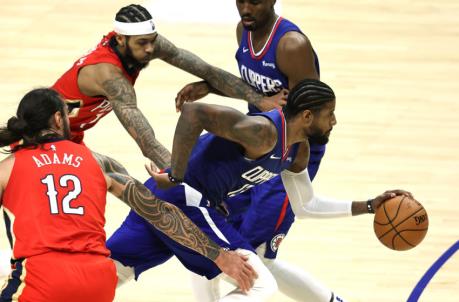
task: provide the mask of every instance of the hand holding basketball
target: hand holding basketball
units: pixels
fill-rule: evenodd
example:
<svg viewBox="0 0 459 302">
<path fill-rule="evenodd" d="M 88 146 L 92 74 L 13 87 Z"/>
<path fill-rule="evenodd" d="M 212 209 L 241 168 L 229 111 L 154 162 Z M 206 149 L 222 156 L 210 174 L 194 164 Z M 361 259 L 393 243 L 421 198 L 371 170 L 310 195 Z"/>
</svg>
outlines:
<svg viewBox="0 0 459 302">
<path fill-rule="evenodd" d="M 407 250 L 412 248 L 419 244 L 424 238 L 427 232 L 429 223 L 427 213 L 422 204 L 417 201 L 410 195 L 398 195 L 382 203 L 376 210 L 374 220 L 374 230 L 377 237 L 384 245 L 394 250 Z"/>
<path fill-rule="evenodd" d="M 398 189 L 394 190 L 388 190 L 371 200 L 372 208 L 375 210 L 379 208 L 386 200 L 391 200 L 389 199 L 394 198 L 397 196 L 406 196 L 412 199 L 413 199 L 413 197 L 411 193 L 407 191 Z"/>
</svg>

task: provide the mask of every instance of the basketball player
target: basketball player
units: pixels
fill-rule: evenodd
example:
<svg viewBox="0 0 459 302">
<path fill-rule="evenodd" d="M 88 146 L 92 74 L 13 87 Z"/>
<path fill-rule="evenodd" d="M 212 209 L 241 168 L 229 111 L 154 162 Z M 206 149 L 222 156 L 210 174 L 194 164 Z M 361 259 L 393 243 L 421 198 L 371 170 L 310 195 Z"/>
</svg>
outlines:
<svg viewBox="0 0 459 302">
<path fill-rule="evenodd" d="M 274 8 L 275 0 L 237 0 L 236 3 L 241 19 L 237 26 L 237 39 L 239 47 L 236 56 L 241 76 L 244 81 L 265 95 L 272 95 L 284 88 L 291 89 L 303 78 L 319 79 L 320 70 L 318 58 L 308 38 L 296 25 L 276 14 Z M 279 176 L 262 185 L 228 200 L 229 218 L 244 237 L 248 239 L 254 247 L 259 249 L 258 253 L 275 277 L 282 292 L 291 298 L 300 301 L 330 302 L 338 299 L 333 292 L 304 272 L 295 267 L 276 259 L 279 246 L 287 234 L 294 220 L 294 215 Z M 176 101 L 179 108 L 184 101 L 193 101 L 211 92 L 221 93 L 204 81 L 187 85 L 178 93 Z M 205 279 L 193 275 L 193 286 L 198 301 L 213 301 L 218 294 L 218 284 L 211 284 Z M 314 179 L 325 151 L 325 145 L 311 141 L 308 168 L 310 179 Z M 257 108 L 249 105 L 249 112 L 258 112 Z M 248 209 L 245 213 L 239 213 L 244 209 L 240 204 L 245 204 Z"/>
<path fill-rule="evenodd" d="M 262 108 L 272 108 L 276 106 L 275 102 L 278 98 L 265 98 L 235 76 L 209 64 L 190 52 L 179 48 L 157 32 L 150 13 L 143 6 L 132 4 L 120 9 L 116 15 L 114 23 L 114 31 L 109 32 L 94 49 L 84 56 L 78 59 L 71 68 L 58 79 L 53 88 L 61 94 L 67 103 L 74 107 L 70 116 L 70 122 L 73 141 L 79 142 L 83 141 L 84 132 L 94 126 L 103 117 L 113 110 L 122 124 L 137 143 L 143 154 L 162 168 L 170 166 L 170 153 L 161 143 L 156 140 L 152 127 L 137 106 L 136 94 L 133 86 L 141 70 L 147 66 L 152 59 L 160 59 L 174 66 L 206 80 L 215 87 L 231 97 L 245 99 L 255 106 Z"/>
<path fill-rule="evenodd" d="M 405 192 L 398 190 L 388 191 L 369 202 L 342 202 L 314 197 L 306 168 L 309 156 L 309 139 L 313 138 L 325 142 L 336 121 L 334 113 L 335 97 L 331 88 L 318 80 L 304 80 L 291 90 L 285 109 L 247 115 L 227 107 L 199 103 L 185 104 L 178 122 L 174 138 L 171 169 L 161 174 L 150 172 L 153 177 L 147 183 L 147 187 L 160 198 L 176 205 L 188 216 L 212 239 L 223 247 L 230 249 L 245 249 L 249 256 L 249 262 L 259 276 L 254 286 L 246 295 L 242 295 L 237 289 L 224 297 L 222 301 L 263 301 L 277 290 L 275 280 L 257 256 L 249 243 L 226 221 L 226 217 L 221 214 L 222 202 L 234 193 L 241 192 L 266 181 L 281 173 L 295 213 L 303 218 L 322 206 L 334 207 L 336 211 L 359 214 L 367 211 L 367 206 L 377 206 L 385 200 Z M 151 227 L 140 217 L 131 211 L 123 224 L 107 242 L 113 258 L 127 266 L 131 266 L 136 277 L 146 269 L 162 263 L 174 255 L 190 270 L 211 279 L 219 275 L 218 269 L 199 255 L 175 244 Z M 210 133 L 198 137 L 204 129 Z"/>
<path fill-rule="evenodd" d="M 113 301 L 117 280 L 115 266 L 105 245 L 104 218 L 107 190 L 115 195 L 162 232 L 175 239 L 187 242 L 189 247 L 234 272 L 246 289 L 250 287 L 250 282 L 255 276 L 248 264 L 236 254 L 225 251 L 205 236 L 178 208 L 155 197 L 145 187 L 125 173 L 125 169 L 115 161 L 101 155 L 94 157 L 86 147 L 67 140 L 70 136 L 67 108 L 56 91 L 49 89 L 35 89 L 25 95 L 19 105 L 16 116 L 9 119 L 6 127 L 0 128 L 0 147 L 8 146 L 13 142 L 22 141 L 11 150 L 11 155 L 0 162 L 0 200 L 3 207 L 7 234 L 13 250 L 12 262 L 13 270 L 0 293 L 0 301 L 48 302 Z"/>
</svg>

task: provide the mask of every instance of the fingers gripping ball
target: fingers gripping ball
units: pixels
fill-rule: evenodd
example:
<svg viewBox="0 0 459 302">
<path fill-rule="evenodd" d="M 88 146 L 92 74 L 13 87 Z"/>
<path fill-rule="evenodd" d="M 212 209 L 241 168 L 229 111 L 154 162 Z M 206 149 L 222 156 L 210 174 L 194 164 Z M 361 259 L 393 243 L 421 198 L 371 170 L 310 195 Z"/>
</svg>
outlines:
<svg viewBox="0 0 459 302">
<path fill-rule="evenodd" d="M 376 235 L 380 242 L 389 248 L 398 251 L 411 249 L 420 243 L 424 238 L 428 229 L 428 215 L 421 203 L 406 196 L 397 196 L 385 202 L 376 210 L 374 220 L 374 230 Z"/>
</svg>

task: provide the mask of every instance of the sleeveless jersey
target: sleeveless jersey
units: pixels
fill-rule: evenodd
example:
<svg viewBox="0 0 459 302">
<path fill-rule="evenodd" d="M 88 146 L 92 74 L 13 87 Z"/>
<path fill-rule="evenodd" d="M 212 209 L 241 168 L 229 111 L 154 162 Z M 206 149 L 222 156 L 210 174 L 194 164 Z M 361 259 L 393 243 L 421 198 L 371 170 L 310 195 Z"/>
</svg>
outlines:
<svg viewBox="0 0 459 302">
<path fill-rule="evenodd" d="M 263 116 L 271 120 L 277 128 L 278 140 L 276 145 L 273 150 L 257 160 L 251 160 L 244 157 L 243 149 L 239 144 L 208 133 L 201 136 L 200 137 L 192 152 L 187 168 L 184 179 L 185 183 L 202 193 L 203 197 L 210 201 L 212 205 L 216 205 L 228 198 L 243 192 L 274 177 L 292 164 L 297 152 L 298 144 L 291 146 L 286 146 L 286 126 L 283 113 L 279 110 L 274 110 L 264 113 L 258 113 L 252 114 Z"/>
<path fill-rule="evenodd" d="M 241 41 L 240 45 L 236 53 L 236 59 L 238 63 L 241 78 L 247 83 L 253 87 L 259 92 L 265 95 L 271 96 L 277 93 L 283 88 L 289 89 L 287 76 L 280 71 L 277 65 L 276 58 L 277 47 L 280 40 L 287 32 L 294 31 L 303 34 L 297 26 L 288 20 L 279 17 L 275 23 L 266 43 L 262 49 L 256 54 L 253 48 L 251 32 L 243 29 Z M 318 73 L 320 73 L 318 58 L 313 49 L 315 64 Z M 249 112 L 260 112 L 255 106 L 249 105 Z"/>
<path fill-rule="evenodd" d="M 78 142 L 82 141 L 84 131 L 94 126 L 98 121 L 112 110 L 112 106 L 104 96 L 95 96 L 95 97 L 84 95 L 80 90 L 78 86 L 78 74 L 81 68 L 90 65 L 101 63 L 107 63 L 112 64 L 120 68 L 127 79 L 134 85 L 139 72 L 130 75 L 123 66 L 123 64 L 117 54 L 110 45 L 110 40 L 115 36 L 116 32 L 111 32 L 103 38 L 97 46 L 75 62 L 73 66 L 56 81 L 52 88 L 59 92 L 66 102 L 71 104 L 75 108 L 69 115 L 73 141 Z"/>
<path fill-rule="evenodd" d="M 108 256 L 109 252 L 105 245 L 106 237 L 104 229 L 107 184 L 103 173 L 89 150 L 84 146 L 65 140 L 45 143 L 42 148 L 32 149 L 23 149 L 14 153 L 15 160 L 8 184 L 4 192 L 2 200 L 7 234 L 13 250 L 13 259 L 20 259 L 53 251 L 91 253 Z"/>
</svg>

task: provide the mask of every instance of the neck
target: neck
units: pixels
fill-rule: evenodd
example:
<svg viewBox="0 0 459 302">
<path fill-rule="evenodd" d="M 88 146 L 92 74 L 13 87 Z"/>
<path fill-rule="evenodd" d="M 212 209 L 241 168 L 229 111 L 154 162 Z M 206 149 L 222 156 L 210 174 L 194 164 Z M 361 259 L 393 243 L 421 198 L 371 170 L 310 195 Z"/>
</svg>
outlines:
<svg viewBox="0 0 459 302">
<path fill-rule="evenodd" d="M 295 124 L 297 123 L 295 119 L 291 120 L 287 120 L 286 122 L 287 126 L 287 145 L 290 146 L 294 144 L 302 142 L 307 141 L 307 138 L 303 132 L 303 127 L 299 127 L 301 126 Z"/>
</svg>

